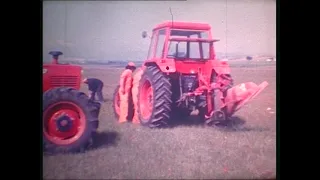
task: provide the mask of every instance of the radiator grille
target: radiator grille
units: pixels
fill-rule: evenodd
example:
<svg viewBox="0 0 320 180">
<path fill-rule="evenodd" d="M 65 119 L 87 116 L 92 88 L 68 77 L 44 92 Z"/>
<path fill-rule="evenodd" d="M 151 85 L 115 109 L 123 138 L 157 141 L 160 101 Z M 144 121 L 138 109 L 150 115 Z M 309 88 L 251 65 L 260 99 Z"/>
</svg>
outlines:
<svg viewBox="0 0 320 180">
<path fill-rule="evenodd" d="M 53 76 L 51 77 L 50 78 L 50 83 L 51 87 L 60 87 L 64 86 L 69 87 L 75 87 L 77 86 L 78 78 L 77 76 Z"/>
</svg>

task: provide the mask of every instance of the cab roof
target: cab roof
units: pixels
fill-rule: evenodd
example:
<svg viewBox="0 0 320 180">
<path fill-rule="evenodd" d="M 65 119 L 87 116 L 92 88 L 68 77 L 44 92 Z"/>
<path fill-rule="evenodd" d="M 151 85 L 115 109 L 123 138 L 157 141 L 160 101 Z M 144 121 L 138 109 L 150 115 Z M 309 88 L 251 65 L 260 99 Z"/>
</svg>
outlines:
<svg viewBox="0 0 320 180">
<path fill-rule="evenodd" d="M 211 26 L 209 24 L 205 23 L 192 22 L 176 21 L 165 21 L 165 22 L 158 24 L 157 24 L 153 30 L 153 31 L 159 29 L 169 27 L 173 29 L 182 29 L 199 30 L 210 30 L 211 28 Z"/>
</svg>

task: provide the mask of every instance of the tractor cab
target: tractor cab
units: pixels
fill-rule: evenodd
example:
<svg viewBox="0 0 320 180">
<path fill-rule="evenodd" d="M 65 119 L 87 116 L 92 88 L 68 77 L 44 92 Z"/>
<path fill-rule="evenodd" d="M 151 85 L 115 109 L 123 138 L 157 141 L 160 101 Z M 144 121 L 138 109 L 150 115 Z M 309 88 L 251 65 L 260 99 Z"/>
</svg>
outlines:
<svg viewBox="0 0 320 180">
<path fill-rule="evenodd" d="M 200 65 L 200 66 L 204 66 L 208 60 L 215 60 L 215 55 L 213 43 L 219 41 L 212 38 L 211 29 L 210 25 L 202 23 L 186 22 L 165 22 L 158 25 L 153 29 L 151 38 L 151 42 L 148 53 L 147 62 L 156 62 L 159 66 L 163 72 L 175 72 L 177 68 L 181 69 L 180 66 L 186 63 L 196 63 Z M 143 32 L 142 37 L 147 37 L 146 32 Z"/>
<path fill-rule="evenodd" d="M 55 87 L 70 87 L 74 88 L 78 90 L 80 89 L 82 70 L 82 67 L 74 65 L 66 64 L 60 64 L 58 60 L 60 55 L 63 55 L 63 53 L 59 51 L 52 51 L 48 54 L 52 55 L 52 59 L 51 63 L 43 65 L 43 92 Z"/>
<path fill-rule="evenodd" d="M 173 59 L 183 61 L 193 61 L 214 59 L 214 53 L 213 55 L 211 49 L 213 49 L 213 40 L 211 41 L 208 39 L 210 31 L 206 31 L 178 29 L 172 29 L 171 31 L 170 29 L 170 34 L 168 40 L 168 47 L 164 53 L 166 53 L 166 58 L 169 59 Z"/>
</svg>

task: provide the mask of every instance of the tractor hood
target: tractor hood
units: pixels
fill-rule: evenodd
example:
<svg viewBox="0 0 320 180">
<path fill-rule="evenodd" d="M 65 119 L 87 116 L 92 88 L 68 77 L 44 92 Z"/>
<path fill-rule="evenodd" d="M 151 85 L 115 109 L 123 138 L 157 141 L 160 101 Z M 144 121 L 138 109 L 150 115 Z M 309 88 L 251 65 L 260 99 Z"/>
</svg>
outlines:
<svg viewBox="0 0 320 180">
<path fill-rule="evenodd" d="M 65 86 L 70 87 L 77 89 L 81 88 L 80 87 L 81 78 L 82 74 L 82 67 L 74 65 L 70 65 L 52 64 L 44 64 L 43 67 L 43 91 L 46 91 L 52 88 L 57 87 Z"/>
<path fill-rule="evenodd" d="M 74 75 L 78 76 L 81 75 L 82 69 L 82 67 L 80 66 L 65 64 L 44 64 L 43 67 L 43 75 L 47 74 L 52 75 L 63 75 L 67 76 L 70 75 Z"/>
</svg>

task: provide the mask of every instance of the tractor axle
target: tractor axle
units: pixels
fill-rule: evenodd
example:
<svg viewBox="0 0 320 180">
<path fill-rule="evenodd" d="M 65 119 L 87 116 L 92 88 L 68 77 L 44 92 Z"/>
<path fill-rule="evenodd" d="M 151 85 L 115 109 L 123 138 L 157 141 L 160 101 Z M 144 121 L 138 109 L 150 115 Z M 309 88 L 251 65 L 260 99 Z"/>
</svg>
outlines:
<svg viewBox="0 0 320 180">
<path fill-rule="evenodd" d="M 66 115 L 63 115 L 59 117 L 56 120 L 56 124 L 57 130 L 61 132 L 65 132 L 69 131 L 72 127 L 73 123 L 71 118 L 70 117 Z"/>
</svg>

